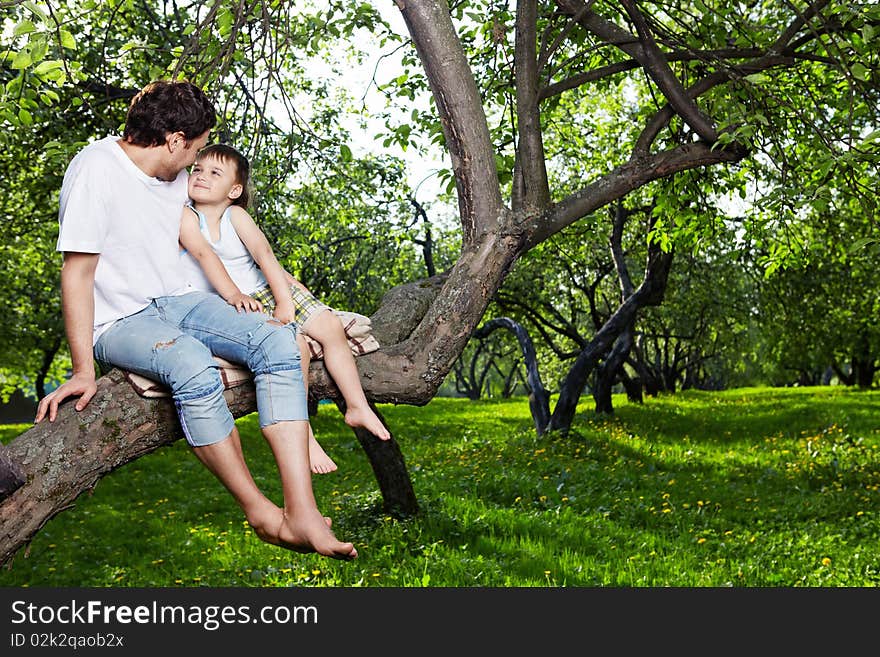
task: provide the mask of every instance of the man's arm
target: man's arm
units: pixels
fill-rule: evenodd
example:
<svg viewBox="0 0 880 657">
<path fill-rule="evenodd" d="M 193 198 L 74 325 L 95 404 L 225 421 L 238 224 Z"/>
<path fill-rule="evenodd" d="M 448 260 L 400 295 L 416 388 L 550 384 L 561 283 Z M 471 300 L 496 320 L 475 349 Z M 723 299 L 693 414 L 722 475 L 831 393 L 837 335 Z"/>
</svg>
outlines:
<svg viewBox="0 0 880 657">
<path fill-rule="evenodd" d="M 61 293 L 63 317 L 72 360 L 72 375 L 70 379 L 40 401 L 34 423 L 40 422 L 47 414 L 50 422 L 55 420 L 59 404 L 69 396 L 81 395 L 74 408 L 78 411 L 83 410 L 97 391 L 92 346 L 94 318 L 94 280 L 99 254 L 65 252 L 61 273 Z"/>
</svg>

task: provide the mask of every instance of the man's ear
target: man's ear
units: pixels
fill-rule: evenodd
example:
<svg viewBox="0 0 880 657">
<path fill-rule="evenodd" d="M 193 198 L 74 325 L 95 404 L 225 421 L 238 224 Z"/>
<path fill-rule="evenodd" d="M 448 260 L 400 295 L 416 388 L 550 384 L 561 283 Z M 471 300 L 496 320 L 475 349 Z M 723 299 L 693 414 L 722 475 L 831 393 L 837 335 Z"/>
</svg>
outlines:
<svg viewBox="0 0 880 657">
<path fill-rule="evenodd" d="M 240 184 L 235 184 L 231 189 L 227 197 L 233 200 L 241 196 L 244 187 Z"/>
<path fill-rule="evenodd" d="M 176 132 L 171 132 L 166 134 L 166 145 L 172 153 L 176 152 L 178 149 L 186 147 L 186 139 L 184 134 L 181 130 Z"/>
</svg>

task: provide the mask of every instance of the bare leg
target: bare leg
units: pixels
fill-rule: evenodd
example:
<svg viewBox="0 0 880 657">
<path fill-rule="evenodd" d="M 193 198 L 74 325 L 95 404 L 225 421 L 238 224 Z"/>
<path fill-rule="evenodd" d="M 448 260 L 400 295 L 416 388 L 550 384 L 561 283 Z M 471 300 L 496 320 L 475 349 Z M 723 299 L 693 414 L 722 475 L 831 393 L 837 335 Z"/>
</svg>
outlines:
<svg viewBox="0 0 880 657">
<path fill-rule="evenodd" d="M 325 366 L 339 389 L 346 403 L 345 421 L 350 426 L 363 428 L 384 441 L 391 438 L 388 430 L 370 407 L 361 385 L 360 376 L 339 318 L 332 311 L 326 310 L 308 319 L 302 330 L 323 346 Z"/>
<path fill-rule="evenodd" d="M 326 474 L 337 470 L 337 466 L 317 441 L 314 436 L 311 425 L 309 422 L 309 455 L 311 472 L 318 474 Z M 301 355 L 301 365 L 306 396 L 308 396 L 308 375 L 310 362 L 311 358 L 307 343 L 302 334 L 298 333 L 297 340 Z"/>
<path fill-rule="evenodd" d="M 192 448 L 197 457 L 224 485 L 245 513 L 247 521 L 262 540 L 270 542 L 279 525 L 282 510 L 264 495 L 257 486 L 246 464 L 241 447 L 240 437 L 236 426 L 225 440 L 210 445 Z"/>
<path fill-rule="evenodd" d="M 352 543 L 338 541 L 325 519 L 318 511 L 311 483 L 311 476 L 308 452 L 308 423 L 304 421 L 284 421 L 265 427 L 263 433 L 273 452 L 279 470 L 284 496 L 284 507 L 283 520 L 277 530 L 278 544 L 293 550 L 303 552 L 314 552 L 337 559 L 353 559 L 358 555 Z"/>
</svg>

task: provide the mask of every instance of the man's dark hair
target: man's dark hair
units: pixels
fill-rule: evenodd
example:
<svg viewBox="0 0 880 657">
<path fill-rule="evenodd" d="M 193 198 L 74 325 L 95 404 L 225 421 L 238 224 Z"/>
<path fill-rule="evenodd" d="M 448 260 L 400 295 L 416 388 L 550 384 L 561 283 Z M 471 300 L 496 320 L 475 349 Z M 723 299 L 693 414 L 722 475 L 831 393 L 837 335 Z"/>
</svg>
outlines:
<svg viewBox="0 0 880 657">
<path fill-rule="evenodd" d="M 216 114 L 214 106 L 201 89 L 187 81 L 168 82 L 159 80 L 151 83 L 144 88 L 132 99 L 127 115 L 123 138 L 134 145 L 149 147 L 164 144 L 167 133 L 182 132 L 188 142 L 209 130 L 216 124 Z"/>
<path fill-rule="evenodd" d="M 248 159 L 236 149 L 228 145 L 219 143 L 209 145 L 200 150 L 197 156 L 196 163 L 208 157 L 213 157 L 224 163 L 235 165 L 236 182 L 242 186 L 242 194 L 232 201 L 232 205 L 238 205 L 246 209 L 249 203 L 251 194 L 250 183 L 250 165 Z"/>
</svg>

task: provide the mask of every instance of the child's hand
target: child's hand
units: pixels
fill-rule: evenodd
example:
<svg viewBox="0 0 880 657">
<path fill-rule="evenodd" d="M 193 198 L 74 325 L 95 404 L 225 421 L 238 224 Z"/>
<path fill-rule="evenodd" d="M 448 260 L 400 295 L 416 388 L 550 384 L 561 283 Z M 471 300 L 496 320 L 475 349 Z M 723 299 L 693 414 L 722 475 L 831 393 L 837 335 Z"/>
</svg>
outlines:
<svg viewBox="0 0 880 657">
<path fill-rule="evenodd" d="M 284 302 L 276 305 L 273 314 L 277 320 L 285 324 L 292 323 L 295 319 L 295 313 L 293 304 L 288 302 Z"/>
<path fill-rule="evenodd" d="M 263 308 L 262 304 L 258 301 L 250 296 L 242 293 L 238 293 L 227 300 L 229 304 L 237 308 L 238 312 L 246 311 L 262 312 Z"/>
</svg>

